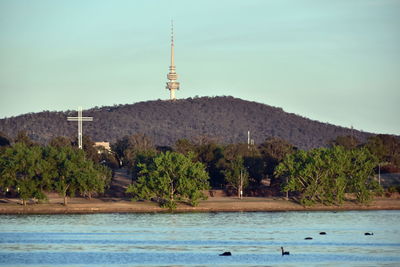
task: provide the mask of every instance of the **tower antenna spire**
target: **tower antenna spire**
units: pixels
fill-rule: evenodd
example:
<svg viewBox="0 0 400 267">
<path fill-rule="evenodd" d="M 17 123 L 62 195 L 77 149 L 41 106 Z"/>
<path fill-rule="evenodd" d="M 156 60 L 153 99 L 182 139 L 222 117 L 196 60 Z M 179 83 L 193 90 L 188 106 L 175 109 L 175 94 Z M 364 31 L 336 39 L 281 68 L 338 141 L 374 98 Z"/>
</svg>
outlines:
<svg viewBox="0 0 400 267">
<path fill-rule="evenodd" d="M 173 23 L 173 19 L 171 19 L 171 43 L 172 47 L 174 43 L 174 32 Z"/>
<path fill-rule="evenodd" d="M 169 72 L 167 76 L 168 80 L 166 88 L 170 91 L 170 100 L 176 100 L 175 91 L 175 90 L 179 90 L 180 83 L 176 81 L 178 77 L 178 76 L 175 71 L 176 68 L 174 62 L 174 36 L 173 21 L 171 18 L 171 63 L 169 68 Z"/>
</svg>

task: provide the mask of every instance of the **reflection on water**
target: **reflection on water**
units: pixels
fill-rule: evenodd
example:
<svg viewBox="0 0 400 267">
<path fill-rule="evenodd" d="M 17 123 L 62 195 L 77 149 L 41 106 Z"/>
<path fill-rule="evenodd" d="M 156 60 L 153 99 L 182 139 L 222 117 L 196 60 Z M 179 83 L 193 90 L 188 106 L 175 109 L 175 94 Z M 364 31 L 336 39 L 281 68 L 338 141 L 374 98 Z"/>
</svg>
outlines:
<svg viewBox="0 0 400 267">
<path fill-rule="evenodd" d="M 301 212 L 247 213 L 199 213 L 177 214 L 102 214 L 80 215 L 26 215 L 0 216 L 0 266 L 32 266 L 73 265 L 80 266 L 88 264 L 111 266 L 147 265 L 151 266 L 170 265 L 232 266 L 301 265 L 311 266 L 315 265 L 386 266 L 400 265 L 400 240 L 400 211 L 351 211 L 347 212 Z M 217 255 L 225 251 L 232 251 L 233 257 L 221 257 Z M 280 250 L 282 245 L 291 255 L 282 257 Z M 365 236 L 364 232 L 373 232 L 374 236 Z M 318 235 L 322 231 L 326 231 L 328 235 Z M 314 237 L 305 241 L 304 237 Z"/>
</svg>

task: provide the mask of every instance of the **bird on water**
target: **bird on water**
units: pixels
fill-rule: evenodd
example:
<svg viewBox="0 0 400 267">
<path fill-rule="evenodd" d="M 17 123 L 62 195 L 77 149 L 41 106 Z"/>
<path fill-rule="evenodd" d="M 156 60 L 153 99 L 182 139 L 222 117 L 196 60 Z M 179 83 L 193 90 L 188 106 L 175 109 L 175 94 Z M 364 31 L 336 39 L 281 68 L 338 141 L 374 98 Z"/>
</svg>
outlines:
<svg viewBox="0 0 400 267">
<path fill-rule="evenodd" d="M 284 251 L 284 248 L 282 247 L 281 246 L 282 256 L 285 255 L 290 255 L 290 252 L 288 251 Z"/>
</svg>

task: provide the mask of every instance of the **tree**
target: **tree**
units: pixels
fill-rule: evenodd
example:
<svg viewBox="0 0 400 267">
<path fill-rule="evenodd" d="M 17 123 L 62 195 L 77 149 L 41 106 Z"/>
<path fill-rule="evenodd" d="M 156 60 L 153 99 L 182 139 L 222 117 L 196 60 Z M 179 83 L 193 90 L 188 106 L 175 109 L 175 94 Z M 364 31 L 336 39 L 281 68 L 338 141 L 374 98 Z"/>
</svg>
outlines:
<svg viewBox="0 0 400 267">
<path fill-rule="evenodd" d="M 315 149 L 310 151 L 299 151 L 293 154 L 288 155 L 278 166 L 276 170 L 276 175 L 290 178 L 288 182 L 283 189 L 285 192 L 292 191 L 300 193 L 300 202 L 304 205 L 311 205 L 318 202 L 325 204 L 340 204 L 344 201 L 345 193 L 351 193 L 355 194 L 359 203 L 367 203 L 372 197 L 374 192 L 379 190 L 379 186 L 372 178 L 373 169 L 376 165 L 376 159 L 365 149 L 347 150 L 340 146 L 336 146 L 330 149 L 324 148 Z"/>
<path fill-rule="evenodd" d="M 152 163 L 139 163 L 138 166 L 140 169 L 138 181 L 128 187 L 127 192 L 133 194 L 133 200 L 149 200 L 153 199 L 160 203 L 161 206 L 172 209 L 176 208 L 176 200 L 188 201 L 193 206 L 198 205 L 200 199 L 206 199 L 201 190 L 208 189 L 208 175 L 203 164 L 199 162 L 193 162 L 193 155 L 186 156 L 182 154 L 174 152 L 167 152 L 161 153 L 154 157 Z"/>
<path fill-rule="evenodd" d="M 86 135 L 85 134 L 82 138 L 82 149 L 84 152 L 87 158 L 92 160 L 93 162 L 98 163 L 100 162 L 100 156 L 95 146 L 95 142 L 92 140 L 90 136 Z M 78 146 L 77 139 L 74 144 L 76 147 Z"/>
<path fill-rule="evenodd" d="M 209 143 L 196 146 L 196 151 L 195 151 L 198 162 L 199 161 L 205 165 L 206 169 L 210 176 L 210 183 L 213 188 L 219 187 L 225 184 L 224 176 L 221 172 L 222 168 L 221 169 L 220 163 L 223 158 L 223 148 L 215 143 Z"/>
<path fill-rule="evenodd" d="M 264 142 L 259 145 L 259 150 L 263 157 L 267 157 L 273 159 L 277 161 L 282 161 L 287 155 L 297 151 L 297 148 L 283 139 L 276 137 L 268 137 Z"/>
<path fill-rule="evenodd" d="M 59 136 L 50 140 L 49 144 L 51 145 L 49 146 L 58 147 L 71 146 L 73 143 L 71 139 L 67 137 L 63 136 Z"/>
<path fill-rule="evenodd" d="M 29 146 L 25 143 L 17 143 L 6 149 L 0 156 L 0 186 L 3 188 L 11 189 L 18 193 L 18 194 L 22 200 L 23 205 L 26 205 L 26 201 L 31 198 L 42 200 L 47 199 L 44 190 L 51 188 L 51 182 L 49 169 L 50 169 L 49 163 L 42 158 L 42 147 L 34 145 Z"/>
<path fill-rule="evenodd" d="M 143 134 L 137 134 L 129 136 L 125 136 L 112 145 L 112 149 L 122 161 L 124 166 L 125 164 L 130 170 L 133 166 L 135 159 L 137 153 L 151 150 L 155 150 L 154 144 L 151 139 L 147 136 Z"/>
<path fill-rule="evenodd" d="M 102 147 L 98 147 L 99 155 L 99 160 L 100 164 L 104 165 L 113 170 L 118 169 L 120 166 L 117 158 L 115 153 L 107 150 Z"/>
<path fill-rule="evenodd" d="M 347 178 L 347 182 L 346 192 L 355 194 L 356 198 L 359 203 L 366 203 L 370 201 L 373 196 L 373 192 L 378 192 L 382 190 L 378 182 L 373 178 L 374 170 L 378 163 L 377 159 L 369 150 L 365 148 L 354 150 L 348 152 L 347 166 L 344 167 L 344 174 Z"/>
<path fill-rule="evenodd" d="M 23 142 L 19 142 L 9 147 L 0 153 L 0 189 L 5 190 L 10 189 L 17 193 L 21 198 L 24 205 L 26 205 L 26 201 L 31 198 L 42 200 L 47 198 L 45 192 L 55 189 L 64 197 L 64 204 L 67 205 L 67 196 L 72 196 L 76 193 L 90 197 L 95 193 L 104 192 L 104 188 L 109 184 L 111 177 L 111 172 L 107 167 L 97 164 L 86 158 L 85 153 L 81 150 L 68 146 L 54 147 L 50 146 L 44 147 Z"/>
<path fill-rule="evenodd" d="M 192 143 L 196 145 L 196 146 L 200 146 L 209 144 L 213 144 L 218 143 L 218 141 L 216 137 L 212 137 L 208 135 L 197 135 L 199 136 L 194 136 L 192 139 Z"/>
<path fill-rule="evenodd" d="M 190 141 L 186 139 L 180 139 L 176 141 L 174 148 L 175 151 L 182 154 L 187 155 L 188 155 L 189 152 L 194 152 L 195 150 L 195 145 Z"/>
<path fill-rule="evenodd" d="M 136 180 L 140 177 L 140 173 L 142 169 L 141 167 L 144 163 L 149 169 L 153 169 L 155 168 L 154 163 L 154 159 L 157 155 L 158 154 L 155 150 L 151 150 L 147 151 L 140 152 L 136 155 L 135 160 L 135 161 L 131 170 L 132 174 L 132 180 Z"/>
<path fill-rule="evenodd" d="M 23 143 L 27 145 L 27 146 L 31 146 L 36 145 L 36 143 L 32 141 L 32 140 L 28 135 L 26 131 L 21 131 L 17 133 L 17 136 L 14 141 L 16 143 Z"/>
<path fill-rule="evenodd" d="M 105 188 L 109 183 L 111 178 L 111 172 L 107 167 L 96 164 L 93 161 L 86 159 L 84 151 L 82 150 L 71 147 L 62 147 L 58 148 L 52 147 L 47 147 L 47 159 L 53 167 L 52 171 L 53 183 L 55 189 L 64 199 L 64 205 L 67 205 L 67 197 L 72 197 L 77 193 L 91 197 L 93 193 L 103 193 Z"/>
<path fill-rule="evenodd" d="M 224 147 L 223 152 L 224 159 L 220 160 L 219 166 L 224 169 L 231 169 L 231 163 L 235 161 L 240 157 L 243 162 L 243 164 L 247 171 L 248 177 L 248 181 L 252 183 L 252 185 L 257 186 L 261 183 L 261 181 L 264 177 L 265 165 L 261 157 L 261 154 L 256 146 L 250 146 L 250 147 L 246 144 L 241 143 L 239 144 L 230 144 Z"/>
<path fill-rule="evenodd" d="M 336 139 L 330 141 L 329 144 L 331 147 L 336 146 L 341 146 L 347 149 L 353 149 L 358 148 L 356 147 L 360 145 L 360 141 L 358 139 L 351 135 L 348 135 L 344 136 L 337 136 Z"/>
<path fill-rule="evenodd" d="M 229 185 L 236 189 L 238 197 L 239 198 L 241 198 L 243 190 L 248 186 L 249 179 L 249 175 L 244 165 L 244 161 L 242 157 L 240 156 L 239 156 L 229 162 L 227 167 L 223 172 L 225 176 L 225 179 L 228 184 Z"/>
<path fill-rule="evenodd" d="M 304 205 L 313 205 L 317 200 L 324 201 L 321 197 L 320 193 L 323 189 L 326 176 L 325 173 L 325 168 L 320 168 L 324 163 L 322 156 L 322 150 L 314 150 L 308 154 L 306 151 L 298 151 L 297 153 L 288 155 L 277 167 L 275 172 L 276 176 L 281 176 L 288 177 L 289 179 L 283 190 L 286 191 L 296 191 L 300 193 L 300 203 Z"/>
<path fill-rule="evenodd" d="M 0 131 L 0 147 L 10 146 L 11 143 L 9 137 L 7 135 Z"/>
<path fill-rule="evenodd" d="M 400 168 L 400 138 L 390 135 L 375 135 L 377 136 L 370 137 L 365 145 L 371 153 L 375 155 L 378 159 L 380 163 L 384 163 L 384 162 L 392 164 Z"/>
<path fill-rule="evenodd" d="M 261 157 L 260 155 L 256 155 L 252 156 L 246 156 L 243 158 L 244 162 L 244 166 L 245 166 L 248 172 L 249 177 L 249 181 L 252 185 L 256 187 L 260 185 L 265 176 L 265 163 Z"/>
<path fill-rule="evenodd" d="M 268 137 L 264 142 L 259 145 L 259 150 L 262 158 L 264 162 L 265 169 L 265 173 L 271 180 L 271 186 L 281 186 L 281 181 L 274 176 L 275 169 L 284 158 L 288 155 L 293 153 L 298 150 L 295 146 L 280 138 L 274 137 Z"/>
<path fill-rule="evenodd" d="M 108 186 L 111 180 L 111 170 L 107 167 L 102 165 L 96 164 L 91 161 L 86 161 L 82 163 L 81 168 L 82 168 L 80 172 L 81 176 L 78 181 L 79 187 L 78 185 L 78 190 L 80 195 L 88 197 L 90 200 L 94 194 L 99 193 L 104 193 L 106 186 Z M 86 171 L 81 171 L 84 169 Z"/>
<path fill-rule="evenodd" d="M 116 142 L 116 143 L 111 144 L 111 148 L 113 152 L 115 152 L 118 158 L 122 160 L 124 155 L 124 151 L 128 148 L 128 136 L 124 136 L 122 139 L 118 139 Z"/>
</svg>

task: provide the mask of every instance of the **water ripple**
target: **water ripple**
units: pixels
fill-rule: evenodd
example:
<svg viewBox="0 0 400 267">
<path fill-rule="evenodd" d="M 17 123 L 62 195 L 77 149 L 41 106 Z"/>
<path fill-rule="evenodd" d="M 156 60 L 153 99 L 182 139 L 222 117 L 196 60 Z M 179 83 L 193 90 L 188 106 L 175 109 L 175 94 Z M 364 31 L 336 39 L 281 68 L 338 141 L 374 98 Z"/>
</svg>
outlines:
<svg viewBox="0 0 400 267">
<path fill-rule="evenodd" d="M 138 265 L 164 266 L 169 265 L 234 266 L 299 265 L 316 266 L 320 265 L 387 266 L 400 266 L 399 248 L 400 244 L 400 211 L 351 211 L 347 212 L 312 212 L 234 213 L 168 214 L 102 214 L 80 215 L 8 215 L 0 216 L 0 266 L 49 266 L 58 265 L 79 266 L 88 264 L 105 266 Z M 281 245 L 290 251 L 291 255 L 282 257 L 280 250 Z M 224 251 L 232 251 L 233 257 L 218 257 Z M 364 232 L 374 232 L 374 236 L 364 236 Z M 322 230 L 328 233 L 323 236 L 318 235 Z M 314 240 L 303 240 L 310 235 Z"/>
</svg>

